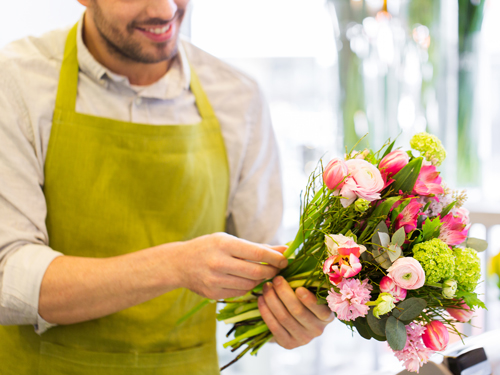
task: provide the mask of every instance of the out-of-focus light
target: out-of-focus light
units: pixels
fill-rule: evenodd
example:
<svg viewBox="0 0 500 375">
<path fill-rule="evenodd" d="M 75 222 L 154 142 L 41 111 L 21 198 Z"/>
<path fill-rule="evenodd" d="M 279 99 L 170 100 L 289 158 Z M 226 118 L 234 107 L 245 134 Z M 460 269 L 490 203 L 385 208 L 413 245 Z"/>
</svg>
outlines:
<svg viewBox="0 0 500 375">
<path fill-rule="evenodd" d="M 421 47 L 428 50 L 431 40 L 429 28 L 423 25 L 416 25 L 413 30 L 412 35 L 415 42 Z"/>
<path fill-rule="evenodd" d="M 361 137 L 369 133 L 369 128 L 368 121 L 366 115 L 364 111 L 359 110 L 355 112 L 353 120 L 354 120 L 354 125 L 356 134 L 360 137 Z"/>
<path fill-rule="evenodd" d="M 371 58 L 370 58 L 363 60 L 363 73 L 366 77 L 371 79 L 377 77 L 379 73 L 378 67 L 378 63 Z"/>
<path fill-rule="evenodd" d="M 409 130 L 413 125 L 415 121 L 415 106 L 414 102 L 412 98 L 408 96 L 403 96 L 400 100 L 398 106 L 398 117 L 397 115 L 399 126 L 400 124 L 401 129 L 405 130 Z"/>
<path fill-rule="evenodd" d="M 400 8 L 401 0 L 388 0 L 387 3 L 387 9 L 390 14 L 394 16 L 396 16 L 399 14 Z"/>
<path fill-rule="evenodd" d="M 362 22 L 364 31 L 367 36 L 371 39 L 375 39 L 377 36 L 379 30 L 380 24 L 372 17 L 366 17 Z"/>
<path fill-rule="evenodd" d="M 425 116 L 421 115 L 420 115 L 416 118 L 414 126 L 415 133 L 423 132 L 426 131 L 427 123 Z"/>
<path fill-rule="evenodd" d="M 380 59 L 388 65 L 392 65 L 394 58 L 394 41 L 392 32 L 388 22 L 382 22 L 379 31 L 377 39 L 377 48 L 379 55 Z"/>
<path fill-rule="evenodd" d="M 366 0 L 366 4 L 371 10 L 376 11 L 382 9 L 382 8 L 384 4 L 384 0 Z"/>
<path fill-rule="evenodd" d="M 405 82 L 410 85 L 416 85 L 420 84 L 422 77 L 419 58 L 416 47 L 412 47 L 414 48 L 409 49 L 405 56 L 404 77 Z"/>
</svg>

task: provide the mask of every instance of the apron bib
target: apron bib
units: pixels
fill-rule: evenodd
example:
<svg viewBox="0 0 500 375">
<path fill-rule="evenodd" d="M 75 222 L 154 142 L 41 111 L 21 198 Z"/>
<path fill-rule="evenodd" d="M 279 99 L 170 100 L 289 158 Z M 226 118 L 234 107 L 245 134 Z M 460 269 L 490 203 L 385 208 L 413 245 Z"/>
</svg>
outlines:
<svg viewBox="0 0 500 375">
<path fill-rule="evenodd" d="M 47 226 L 51 247 L 68 255 L 88 257 L 111 257 L 174 241 L 185 241 L 199 236 L 224 230 L 229 181 L 227 158 L 219 124 L 195 72 L 191 70 L 191 86 L 202 121 L 198 124 L 157 126 L 119 121 L 76 113 L 75 109 L 78 81 L 78 68 L 75 25 L 68 35 L 61 71 L 52 128 L 46 159 L 44 192 L 47 203 Z M 201 301 L 201 297 L 186 289 L 177 289 L 147 302 L 99 319 L 72 325 L 53 327 L 39 337 L 30 326 L 0 327 L 0 374 L 5 375 L 138 375 L 219 374 L 215 340 L 215 306 L 208 306 L 180 325 L 175 322 Z"/>
</svg>

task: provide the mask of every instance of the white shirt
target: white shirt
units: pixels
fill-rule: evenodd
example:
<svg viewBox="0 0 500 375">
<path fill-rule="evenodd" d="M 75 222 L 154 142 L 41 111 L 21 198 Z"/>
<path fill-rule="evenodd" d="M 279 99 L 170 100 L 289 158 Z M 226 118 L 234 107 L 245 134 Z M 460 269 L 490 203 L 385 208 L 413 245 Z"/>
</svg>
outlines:
<svg viewBox="0 0 500 375">
<path fill-rule="evenodd" d="M 177 124 L 194 124 L 200 121 L 193 94 L 189 91 L 190 73 L 188 61 L 194 68 L 219 120 L 227 152 L 230 171 L 230 190 L 227 215 L 227 231 L 242 238 L 263 243 L 272 241 L 281 220 L 282 210 L 281 181 L 277 148 L 267 107 L 255 82 L 240 72 L 185 41 L 179 42 L 179 52 L 165 76 L 150 86 L 140 87 L 131 85 L 126 77 L 115 74 L 97 62 L 86 48 L 81 35 L 82 23 L 81 18 L 77 37 L 78 57 L 80 68 L 76 112 L 137 123 L 146 123 L 154 125 Z M 11 43 L 0 51 L 0 325 L 20 325 L 33 324 L 39 334 L 51 326 L 38 315 L 38 304 L 41 281 L 48 266 L 60 253 L 48 246 L 48 236 L 45 221 L 47 210 L 42 188 L 44 183 L 44 165 L 51 128 L 59 75 L 65 42 L 69 29 L 52 31 L 38 38 L 30 37 Z"/>
</svg>

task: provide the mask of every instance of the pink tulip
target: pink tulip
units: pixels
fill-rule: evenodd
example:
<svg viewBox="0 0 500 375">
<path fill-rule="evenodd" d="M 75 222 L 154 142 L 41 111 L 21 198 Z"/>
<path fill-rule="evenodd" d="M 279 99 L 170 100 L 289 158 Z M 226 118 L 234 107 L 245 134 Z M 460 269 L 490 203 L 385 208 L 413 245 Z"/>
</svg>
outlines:
<svg viewBox="0 0 500 375">
<path fill-rule="evenodd" d="M 444 324 L 439 321 L 433 321 L 425 325 L 426 329 L 423 335 L 422 334 L 422 339 L 426 347 L 432 350 L 441 351 L 445 349 L 448 343 L 449 339 L 449 333 Z"/>
<path fill-rule="evenodd" d="M 460 308 L 448 308 L 446 309 L 449 315 L 455 319 L 460 322 L 467 322 L 472 318 L 474 311 L 472 311 L 466 303 L 461 300 L 459 305 L 457 306 Z"/>
<path fill-rule="evenodd" d="M 394 302 L 396 303 L 402 301 L 406 298 L 407 292 L 407 290 L 397 286 L 391 278 L 387 276 L 384 276 L 380 282 L 380 291 L 383 293 L 390 293 L 394 298 Z"/>
<path fill-rule="evenodd" d="M 417 225 L 418 216 L 422 213 L 419 212 L 423 205 L 418 203 L 414 198 L 402 211 L 397 217 L 395 223 L 395 228 L 396 230 L 402 227 L 404 227 L 405 232 L 408 233 L 416 229 Z"/>
<path fill-rule="evenodd" d="M 344 160 L 338 159 L 340 158 L 335 158 L 330 161 L 324 171 L 323 175 L 323 179 L 325 183 L 330 190 L 335 190 L 340 189 L 344 186 L 346 177 L 348 173 L 348 168 Z"/>
<path fill-rule="evenodd" d="M 442 186 L 441 187 L 442 180 L 434 165 L 423 165 L 414 187 L 414 193 L 418 195 L 426 196 L 443 194 L 444 190 Z"/>
<path fill-rule="evenodd" d="M 425 273 L 420 263 L 415 259 L 411 257 L 398 258 L 387 270 L 388 274 L 397 286 L 409 290 L 417 289 L 423 286 L 425 282 Z"/>
<path fill-rule="evenodd" d="M 337 286 L 344 278 L 352 277 L 356 275 L 360 272 L 362 267 L 358 257 L 351 252 L 350 255 L 346 256 L 341 255 L 333 256 L 329 257 L 325 262 L 323 266 L 323 272 L 329 275 L 329 280 Z"/>
<path fill-rule="evenodd" d="M 379 165 L 379 169 L 383 177 L 386 181 L 396 174 L 404 167 L 408 164 L 409 160 L 409 155 L 405 152 L 401 150 L 397 150 L 389 153 L 380 161 Z"/>
</svg>

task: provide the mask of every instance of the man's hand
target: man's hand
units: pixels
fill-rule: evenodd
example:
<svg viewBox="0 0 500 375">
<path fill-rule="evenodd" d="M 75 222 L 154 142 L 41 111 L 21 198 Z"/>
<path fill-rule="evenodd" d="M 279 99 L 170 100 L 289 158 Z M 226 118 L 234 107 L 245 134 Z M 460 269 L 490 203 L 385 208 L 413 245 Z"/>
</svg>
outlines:
<svg viewBox="0 0 500 375">
<path fill-rule="evenodd" d="M 218 233 L 200 237 L 184 243 L 182 251 L 178 252 L 181 259 L 182 269 L 179 274 L 181 285 L 200 295 L 213 299 L 222 299 L 244 295 L 263 281 L 274 277 L 281 268 L 285 268 L 289 264 L 281 253 L 285 250 L 287 246 L 272 246 L 258 244 L 243 240 L 224 233 Z"/>
<path fill-rule="evenodd" d="M 295 293 L 283 277 L 279 276 L 271 282 L 264 285 L 264 294 L 258 300 L 258 305 L 263 319 L 273 334 L 275 339 L 278 344 L 287 349 L 292 349 L 307 344 L 314 338 L 321 335 L 325 327 L 334 320 L 334 315 L 326 305 L 318 305 L 316 296 L 305 288 L 301 287 L 297 289 Z"/>
</svg>

